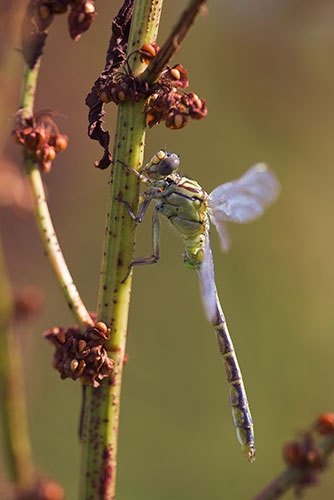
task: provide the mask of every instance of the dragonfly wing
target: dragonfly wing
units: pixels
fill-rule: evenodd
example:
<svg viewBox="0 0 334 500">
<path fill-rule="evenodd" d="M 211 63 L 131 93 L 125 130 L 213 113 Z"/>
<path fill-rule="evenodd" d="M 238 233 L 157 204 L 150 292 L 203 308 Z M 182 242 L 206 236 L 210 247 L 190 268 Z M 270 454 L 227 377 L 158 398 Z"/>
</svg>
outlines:
<svg viewBox="0 0 334 500">
<path fill-rule="evenodd" d="M 231 240 L 228 231 L 224 222 L 218 219 L 216 221 L 216 219 L 211 210 L 209 210 L 210 218 L 210 219 L 213 223 L 215 226 L 218 233 L 220 239 L 221 249 L 223 252 L 227 252 L 230 248 L 231 244 Z"/>
<path fill-rule="evenodd" d="M 200 269 L 198 271 L 200 282 L 203 301 L 206 314 L 210 322 L 215 324 L 217 316 L 217 292 L 215 283 L 213 257 L 210 244 L 209 231 L 207 228 L 203 259 Z"/>
<path fill-rule="evenodd" d="M 217 187 L 208 197 L 208 205 L 213 216 L 213 221 L 217 228 L 224 221 L 230 221 L 240 223 L 245 223 L 250 222 L 261 216 L 264 212 L 278 197 L 280 190 L 280 186 L 278 181 L 274 175 L 265 164 L 260 163 L 252 167 L 239 179 L 229 182 Z"/>
</svg>

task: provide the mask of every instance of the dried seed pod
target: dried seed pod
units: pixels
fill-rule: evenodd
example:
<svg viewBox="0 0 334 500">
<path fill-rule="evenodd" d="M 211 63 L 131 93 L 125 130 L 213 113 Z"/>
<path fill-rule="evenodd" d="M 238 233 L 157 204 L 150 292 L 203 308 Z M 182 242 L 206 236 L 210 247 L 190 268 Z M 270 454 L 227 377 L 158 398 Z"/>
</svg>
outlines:
<svg viewBox="0 0 334 500">
<path fill-rule="evenodd" d="M 87 344 L 85 340 L 79 340 L 78 345 L 78 350 L 80 353 L 86 348 Z"/>
<path fill-rule="evenodd" d="M 57 340 L 62 344 L 64 344 L 66 340 L 65 332 L 62 329 L 57 335 Z"/>
<path fill-rule="evenodd" d="M 165 80 L 170 81 L 170 83 L 176 87 L 178 87 L 187 88 L 189 84 L 188 77 L 188 73 L 186 69 L 180 64 L 177 64 L 172 67 L 167 67 L 167 69 L 163 72 L 162 73 L 160 78 L 163 82 Z"/>
<path fill-rule="evenodd" d="M 180 105 L 174 109 L 168 113 L 168 114 L 165 121 L 166 127 L 170 129 L 178 129 L 182 128 L 187 125 L 189 121 L 189 117 L 184 106 Z"/>
<path fill-rule="evenodd" d="M 112 99 L 108 92 L 105 90 L 103 90 L 99 95 L 100 98 L 103 103 L 107 103 L 112 101 Z"/>
<path fill-rule="evenodd" d="M 95 324 L 95 328 L 96 328 L 102 332 L 105 333 L 109 330 L 108 329 L 107 325 L 103 322 L 100 321 Z"/>
<path fill-rule="evenodd" d="M 150 43 L 146 43 L 138 50 L 140 57 L 141 62 L 142 62 L 148 65 L 150 62 L 160 49 L 158 45 Z"/>
<path fill-rule="evenodd" d="M 80 38 L 81 34 L 87 30 L 90 26 L 92 24 L 95 13 L 95 7 L 94 2 L 85 0 L 83 0 L 77 4 L 73 4 L 70 12 L 68 16 L 68 22 L 69 32 L 72 39 L 76 41 Z"/>
<path fill-rule="evenodd" d="M 79 365 L 79 361 L 77 359 L 73 359 L 70 364 L 70 368 L 72 372 L 75 372 L 77 368 Z"/>
<path fill-rule="evenodd" d="M 196 120 L 204 118 L 207 114 L 207 110 L 206 101 L 202 99 L 200 99 L 197 95 L 193 93 L 189 93 L 188 95 L 189 101 L 188 108 L 189 106 L 189 115 L 190 115 L 192 119 L 196 119 Z"/>
</svg>

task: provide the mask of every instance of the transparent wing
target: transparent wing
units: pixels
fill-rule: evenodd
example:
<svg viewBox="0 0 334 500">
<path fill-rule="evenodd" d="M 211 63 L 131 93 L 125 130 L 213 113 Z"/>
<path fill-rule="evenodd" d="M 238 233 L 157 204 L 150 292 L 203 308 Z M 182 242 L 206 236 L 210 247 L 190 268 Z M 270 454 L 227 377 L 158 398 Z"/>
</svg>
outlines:
<svg viewBox="0 0 334 500">
<path fill-rule="evenodd" d="M 209 232 L 209 228 L 207 228 L 206 233 L 206 244 L 205 244 L 203 260 L 201 266 L 201 267 L 198 271 L 200 281 L 202 297 L 206 314 L 210 322 L 215 323 L 217 315 L 217 292 L 215 283 L 214 270 L 213 258 L 210 243 Z"/>
<path fill-rule="evenodd" d="M 220 239 L 221 249 L 223 252 L 227 252 L 230 248 L 231 244 L 231 240 L 225 223 L 221 220 L 216 220 L 215 216 L 210 212 L 210 219 L 213 223 L 215 226 Z"/>
<path fill-rule="evenodd" d="M 217 228 L 219 235 L 221 231 L 219 228 L 223 221 L 230 221 L 240 223 L 245 223 L 250 222 L 261 216 L 264 212 L 278 197 L 280 190 L 280 185 L 277 179 L 265 164 L 260 163 L 252 167 L 239 179 L 224 184 L 215 188 L 208 197 L 208 202 L 210 217 Z"/>
</svg>

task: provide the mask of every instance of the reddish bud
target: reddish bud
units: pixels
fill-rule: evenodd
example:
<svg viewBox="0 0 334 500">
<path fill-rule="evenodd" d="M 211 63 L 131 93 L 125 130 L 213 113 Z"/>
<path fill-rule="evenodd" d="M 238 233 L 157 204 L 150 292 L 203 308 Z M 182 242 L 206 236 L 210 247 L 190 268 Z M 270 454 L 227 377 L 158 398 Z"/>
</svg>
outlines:
<svg viewBox="0 0 334 500">
<path fill-rule="evenodd" d="M 56 136 L 55 141 L 55 145 L 54 143 L 55 150 L 57 153 L 66 149 L 67 147 L 68 141 L 68 137 L 65 135 L 60 135 L 60 134 Z"/>
<path fill-rule="evenodd" d="M 316 427 L 319 433 L 325 435 L 334 433 L 334 413 L 324 413 L 319 416 L 316 423 Z"/>
</svg>

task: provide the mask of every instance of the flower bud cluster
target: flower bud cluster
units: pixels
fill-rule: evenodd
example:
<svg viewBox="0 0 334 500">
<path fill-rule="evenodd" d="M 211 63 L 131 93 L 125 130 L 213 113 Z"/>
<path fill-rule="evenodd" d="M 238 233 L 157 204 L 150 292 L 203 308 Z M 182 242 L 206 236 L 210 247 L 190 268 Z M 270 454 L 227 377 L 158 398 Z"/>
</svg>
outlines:
<svg viewBox="0 0 334 500">
<path fill-rule="evenodd" d="M 177 64 L 172 67 L 168 67 L 161 74 L 157 83 L 150 85 L 146 82 L 127 73 L 116 73 L 110 80 L 106 82 L 100 90 L 99 95 L 102 102 L 106 103 L 112 101 L 116 104 L 126 101 L 137 102 L 141 99 L 147 99 L 144 109 L 147 115 L 148 123 L 150 128 L 164 120 L 167 128 L 174 129 L 178 129 L 182 128 L 188 124 L 190 118 L 197 120 L 204 118 L 207 114 L 206 100 L 201 99 L 193 92 L 187 93 L 183 90 L 188 87 L 188 74 L 186 69 L 181 64 Z M 158 46 L 151 44 L 145 44 L 139 51 L 140 56 L 142 61 L 148 64 L 158 51 Z"/>
<path fill-rule="evenodd" d="M 319 416 L 310 431 L 303 433 L 301 439 L 292 441 L 286 444 L 283 449 L 283 456 L 285 461 L 289 466 L 304 471 L 297 484 L 297 489 L 296 493 L 300 493 L 305 486 L 316 484 L 318 472 L 324 470 L 328 464 L 328 458 L 324 448 L 321 444 L 320 438 L 324 439 L 324 435 L 331 439 L 334 437 L 334 413 L 324 413 Z"/>
<path fill-rule="evenodd" d="M 172 67 L 169 67 L 162 73 L 158 82 L 159 85 L 156 91 L 149 98 L 146 104 L 145 109 L 148 119 L 148 126 L 152 127 L 164 120 L 167 128 L 172 129 L 178 129 L 182 128 L 188 124 L 190 118 L 198 120 L 205 117 L 207 114 L 206 100 L 200 99 L 194 92 L 186 93 L 183 89 L 188 88 L 188 72 L 181 64 L 177 64 Z"/>
<path fill-rule="evenodd" d="M 63 327 L 55 327 L 45 332 L 44 335 L 56 348 L 53 361 L 53 365 L 60 373 L 62 379 L 71 378 L 74 380 L 80 379 L 83 384 L 92 385 L 97 388 L 103 379 L 112 373 L 114 366 L 114 362 L 109 356 L 103 344 L 110 338 L 110 329 L 102 322 L 98 322 L 92 327 L 88 328 L 83 335 L 76 325 L 67 329 Z"/>
<path fill-rule="evenodd" d="M 57 153 L 65 149 L 67 146 L 68 139 L 66 135 L 60 134 L 56 125 L 50 116 L 56 114 L 49 111 L 41 111 L 29 117 L 23 117 L 18 111 L 15 127 L 12 133 L 14 140 L 24 146 L 26 150 L 32 153 L 42 171 L 50 172 L 52 162 L 55 158 Z"/>
<path fill-rule="evenodd" d="M 70 10 L 68 16 L 68 26 L 70 35 L 75 41 L 79 39 L 82 33 L 88 29 L 93 21 L 93 18 L 95 14 L 95 6 L 94 1 L 90 0 L 34 0 L 33 17 L 32 21 L 33 21 L 39 32 L 43 32 L 49 27 L 53 20 L 54 15 L 65 13 L 70 6 Z"/>
</svg>

